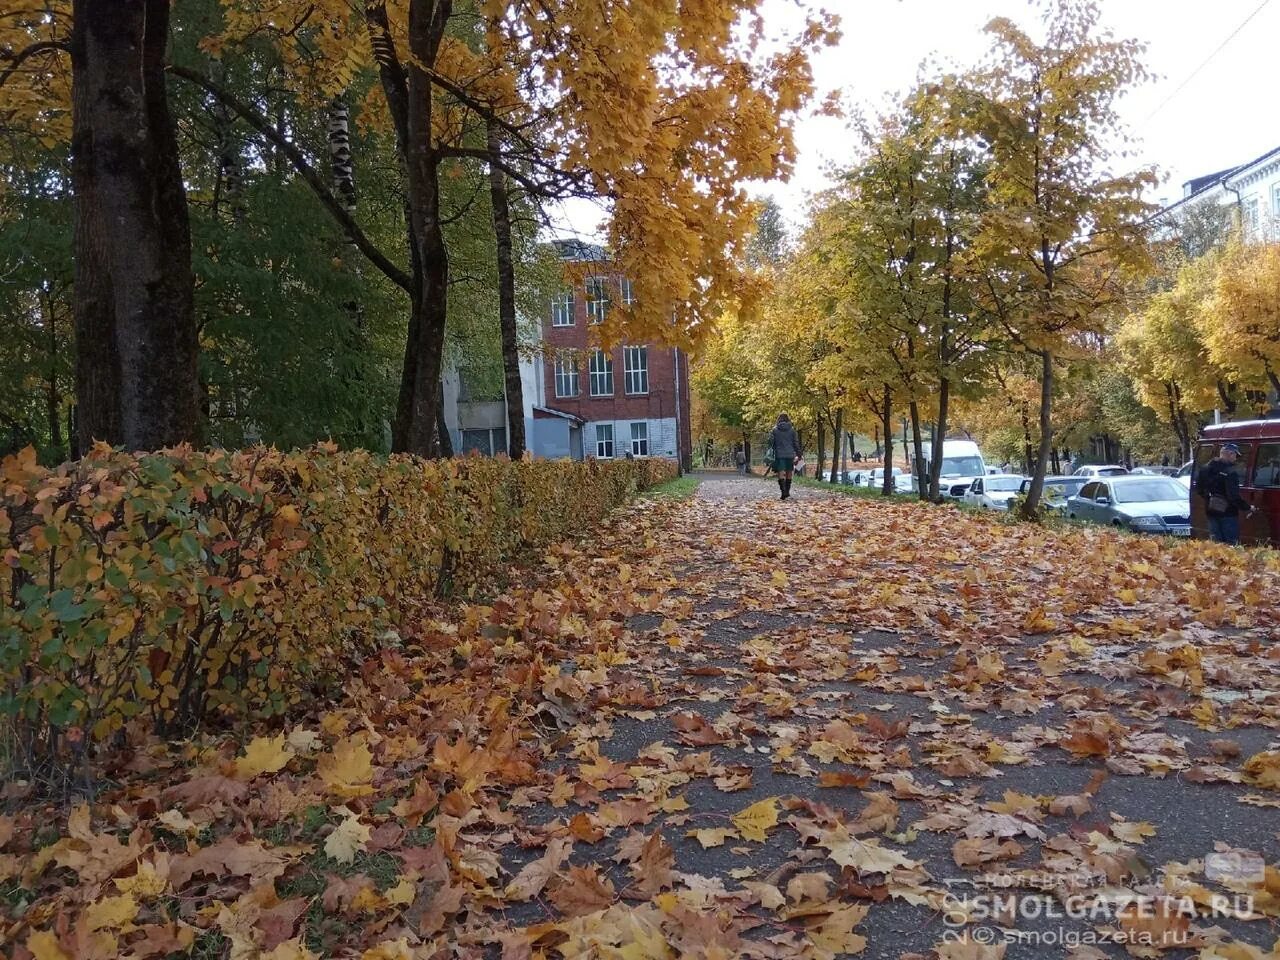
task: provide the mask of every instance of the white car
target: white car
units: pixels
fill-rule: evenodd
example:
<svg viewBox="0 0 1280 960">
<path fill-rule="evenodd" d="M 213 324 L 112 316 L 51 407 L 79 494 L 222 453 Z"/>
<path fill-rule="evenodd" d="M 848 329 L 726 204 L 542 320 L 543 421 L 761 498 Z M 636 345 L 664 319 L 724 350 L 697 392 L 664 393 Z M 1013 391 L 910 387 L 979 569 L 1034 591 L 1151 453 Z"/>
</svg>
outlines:
<svg viewBox="0 0 1280 960">
<path fill-rule="evenodd" d="M 1195 465 L 1195 460 L 1189 460 L 1178 471 L 1175 475 L 1175 479 L 1188 489 L 1190 489 Z"/>
<path fill-rule="evenodd" d="M 983 509 L 1002 511 L 1007 511 L 1011 500 L 1019 494 L 1025 478 L 1020 475 L 1008 474 L 998 474 L 976 479 L 962 498 L 964 502 Z"/>
<path fill-rule="evenodd" d="M 873 489 L 882 489 L 885 477 L 883 468 L 877 468 L 863 473 L 863 485 Z M 902 476 L 903 472 L 901 468 L 893 467 L 891 473 L 895 490 L 898 485 L 898 477 Z"/>
<path fill-rule="evenodd" d="M 1074 472 L 1073 476 L 1093 478 L 1129 475 L 1130 470 L 1121 465 L 1087 465 L 1080 467 Z"/>
<path fill-rule="evenodd" d="M 943 498 L 961 499 L 969 489 L 974 480 L 987 476 L 988 469 L 975 442 L 966 440 L 946 440 L 943 444 L 943 454 L 940 472 L 940 493 Z M 930 464 L 926 462 L 923 468 L 927 476 Z M 932 451 L 926 449 L 926 461 Z"/>
</svg>

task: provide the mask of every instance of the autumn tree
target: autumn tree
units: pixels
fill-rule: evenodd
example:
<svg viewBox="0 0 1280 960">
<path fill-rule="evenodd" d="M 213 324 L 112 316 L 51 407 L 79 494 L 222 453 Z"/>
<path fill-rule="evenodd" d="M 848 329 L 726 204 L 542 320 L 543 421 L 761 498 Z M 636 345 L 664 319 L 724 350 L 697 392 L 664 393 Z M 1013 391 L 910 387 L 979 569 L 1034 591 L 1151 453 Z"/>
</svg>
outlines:
<svg viewBox="0 0 1280 960">
<path fill-rule="evenodd" d="M 750 230 L 753 210 L 740 186 L 745 179 L 769 179 L 787 173 L 795 154 L 790 124 L 812 91 L 806 53 L 834 36 L 832 23 L 816 18 L 779 51 L 763 51 L 758 30 L 739 29 L 742 20 L 759 20 L 758 0 L 739 0 L 709 16 L 685 2 L 631 16 L 623 3 L 585 7 L 565 2 L 534 5 L 497 0 L 483 3 L 417 0 L 394 6 L 370 0 L 357 12 L 344 3 L 282 3 L 265 12 L 256 4 L 227 0 L 228 28 L 216 44 L 272 38 L 296 83 L 328 96 L 367 64 L 376 68 L 381 96 L 365 100 L 370 122 L 393 130 L 405 186 L 409 266 L 401 269 L 326 198 L 326 204 L 369 259 L 408 291 L 412 307 L 394 435 L 394 448 L 423 452 L 435 431 L 449 289 L 449 257 L 439 202 L 441 177 L 458 164 L 485 163 L 532 196 L 548 199 L 585 195 L 606 200 L 612 210 L 607 237 L 620 274 L 632 280 L 635 302 L 616 309 L 598 334 L 605 342 L 626 337 L 691 345 L 740 291 L 739 249 Z M 283 139 L 247 102 L 231 104 L 266 138 Z M 225 101 L 208 78 L 182 73 Z"/>
<path fill-rule="evenodd" d="M 995 42 L 988 63 L 969 78 L 971 100 L 965 115 L 964 127 L 988 146 L 986 177 L 987 201 L 968 264 L 979 281 L 981 307 L 1013 347 L 1032 356 L 1039 364 L 1039 444 L 1025 512 L 1031 516 L 1038 506 L 1052 450 L 1056 357 L 1071 355 L 1088 335 L 1099 332 L 1123 300 L 1125 271 L 1145 264 L 1146 246 L 1143 227 L 1147 211 L 1140 194 L 1155 179 L 1149 171 L 1118 175 L 1111 172 L 1112 144 L 1121 131 L 1115 102 L 1127 89 L 1144 78 L 1140 43 L 1116 39 L 1098 29 L 1098 6 L 1077 0 L 1053 0 L 1046 7 L 1044 40 L 1037 40 L 1006 19 L 995 19 L 986 27 Z"/>
<path fill-rule="evenodd" d="M 1273 398 L 1280 397 L 1280 243 L 1246 244 L 1237 241 L 1230 246 L 1217 266 L 1211 297 L 1205 302 L 1200 325 L 1209 359 L 1229 372 L 1236 380 L 1261 392 L 1270 391 Z"/>
</svg>

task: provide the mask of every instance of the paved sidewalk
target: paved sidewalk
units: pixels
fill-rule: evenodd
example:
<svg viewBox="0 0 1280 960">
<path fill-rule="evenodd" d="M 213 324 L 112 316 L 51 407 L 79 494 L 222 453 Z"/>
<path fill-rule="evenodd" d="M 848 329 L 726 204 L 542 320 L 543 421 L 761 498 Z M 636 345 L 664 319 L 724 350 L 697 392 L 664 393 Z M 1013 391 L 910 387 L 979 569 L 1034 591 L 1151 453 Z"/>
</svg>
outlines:
<svg viewBox="0 0 1280 960">
<path fill-rule="evenodd" d="M 1187 558 L 1203 545 L 1176 546 L 1089 531 L 1063 538 L 935 507 L 861 501 L 796 486 L 794 501 L 778 504 L 773 480 L 711 473 L 694 499 L 661 521 L 661 552 L 673 586 L 659 614 L 632 619 L 630 677 L 657 696 L 600 712 L 560 771 L 573 782 L 596 749 L 621 786 L 541 816 L 587 818 L 606 826 L 626 799 L 659 798 L 657 814 L 575 850 L 572 861 L 599 871 L 620 891 L 636 892 L 635 852 L 657 834 L 671 851 L 672 891 L 662 910 L 722 907 L 702 922 L 704 956 L 831 956 L 812 946 L 826 923 L 858 921 L 831 939 L 868 957 L 1088 958 L 1125 955 L 1114 942 L 1070 950 L 1062 944 L 1129 937 L 1139 955 L 1195 956 L 1215 941 L 1236 939 L 1264 950 L 1204 956 L 1261 957 L 1277 938 L 1280 875 L 1267 873 L 1265 885 L 1214 877 L 1213 866 L 1280 860 L 1279 773 L 1257 775 L 1277 747 L 1280 689 L 1274 572 L 1244 569 L 1232 595 L 1206 596 Z M 1055 918 L 1071 884 L 1152 898 L 1163 889 L 1192 900 L 1253 894 L 1257 919 L 1176 917 L 1157 899 L 1154 918 L 1097 909 L 1092 918 Z M 1027 900 L 1001 921 L 946 915 L 947 896 L 972 897 L 974 910 L 1008 887 Z M 554 922 L 558 912 L 531 907 L 511 919 Z M 1004 944 L 1014 929 L 1041 940 Z"/>
</svg>

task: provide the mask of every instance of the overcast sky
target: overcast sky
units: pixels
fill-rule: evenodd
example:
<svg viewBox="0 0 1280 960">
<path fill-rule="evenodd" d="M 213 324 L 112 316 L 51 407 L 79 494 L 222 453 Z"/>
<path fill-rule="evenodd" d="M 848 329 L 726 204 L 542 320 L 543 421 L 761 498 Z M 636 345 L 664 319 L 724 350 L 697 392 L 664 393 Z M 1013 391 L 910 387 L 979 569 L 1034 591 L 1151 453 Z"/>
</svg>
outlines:
<svg viewBox="0 0 1280 960">
<path fill-rule="evenodd" d="M 1156 164 L 1167 177 L 1153 199 L 1180 197 L 1182 181 L 1244 162 L 1280 145 L 1280 112 L 1277 108 L 1274 67 L 1280 35 L 1280 0 L 1159 0 L 1100 0 L 1104 25 L 1118 36 L 1136 38 L 1147 44 L 1146 63 L 1156 78 L 1121 101 L 1121 113 L 1140 143 L 1134 165 Z M 982 27 L 994 16 L 1006 16 L 1029 26 L 1037 22 L 1037 10 L 1026 0 L 827 0 L 825 7 L 841 14 L 844 36 L 839 46 L 823 52 L 813 66 L 821 91 L 842 90 L 847 100 L 874 112 L 915 80 L 921 62 L 931 55 L 966 67 L 978 61 L 990 45 Z M 803 121 L 798 130 L 800 158 L 792 183 L 763 185 L 756 191 L 777 196 L 793 222 L 803 218 L 805 194 L 826 185 L 825 168 L 850 160 L 853 141 L 841 120 L 814 118 Z M 781 29 L 798 20 L 797 3 L 815 5 L 808 0 L 765 0 L 768 21 Z M 1256 10 L 1253 19 L 1187 83 L 1195 70 Z"/>
<path fill-rule="evenodd" d="M 1155 164 L 1165 178 L 1151 200 L 1168 202 L 1181 196 L 1182 181 L 1249 161 L 1280 144 L 1280 111 L 1277 107 L 1274 67 L 1280 36 L 1280 0 L 1100 0 L 1104 26 L 1118 36 L 1137 39 L 1148 45 L 1145 57 L 1152 80 L 1123 98 L 1119 111 L 1137 141 L 1131 167 Z M 803 23 L 803 8 L 823 7 L 842 16 L 843 38 L 838 46 L 822 51 L 813 65 L 820 98 L 840 90 L 846 103 L 873 115 L 912 85 L 926 57 L 963 68 L 979 62 L 990 45 L 983 28 L 995 16 L 1007 16 L 1031 29 L 1039 23 L 1038 7 L 1029 0 L 763 0 L 769 34 L 783 34 Z M 856 141 L 843 119 L 809 117 L 798 125 L 799 162 L 791 182 L 752 185 L 752 193 L 776 196 L 793 226 L 804 221 L 807 195 L 826 186 L 829 165 L 850 163 Z M 605 211 L 595 204 L 576 202 L 560 207 L 553 232 L 596 240 Z"/>
</svg>

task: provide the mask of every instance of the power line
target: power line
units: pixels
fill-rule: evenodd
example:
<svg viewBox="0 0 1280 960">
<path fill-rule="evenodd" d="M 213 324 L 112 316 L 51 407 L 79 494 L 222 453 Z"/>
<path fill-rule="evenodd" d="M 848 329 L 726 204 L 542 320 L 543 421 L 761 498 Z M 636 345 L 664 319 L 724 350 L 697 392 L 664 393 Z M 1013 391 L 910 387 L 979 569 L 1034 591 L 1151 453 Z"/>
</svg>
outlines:
<svg viewBox="0 0 1280 960">
<path fill-rule="evenodd" d="M 1219 45 L 1214 51 L 1189 74 L 1176 89 L 1157 106 L 1143 121 L 1142 126 L 1146 125 L 1186 88 L 1213 59 L 1224 50 L 1235 37 L 1269 4 L 1272 0 L 1262 0 L 1258 7 L 1251 12 Z"/>
</svg>

